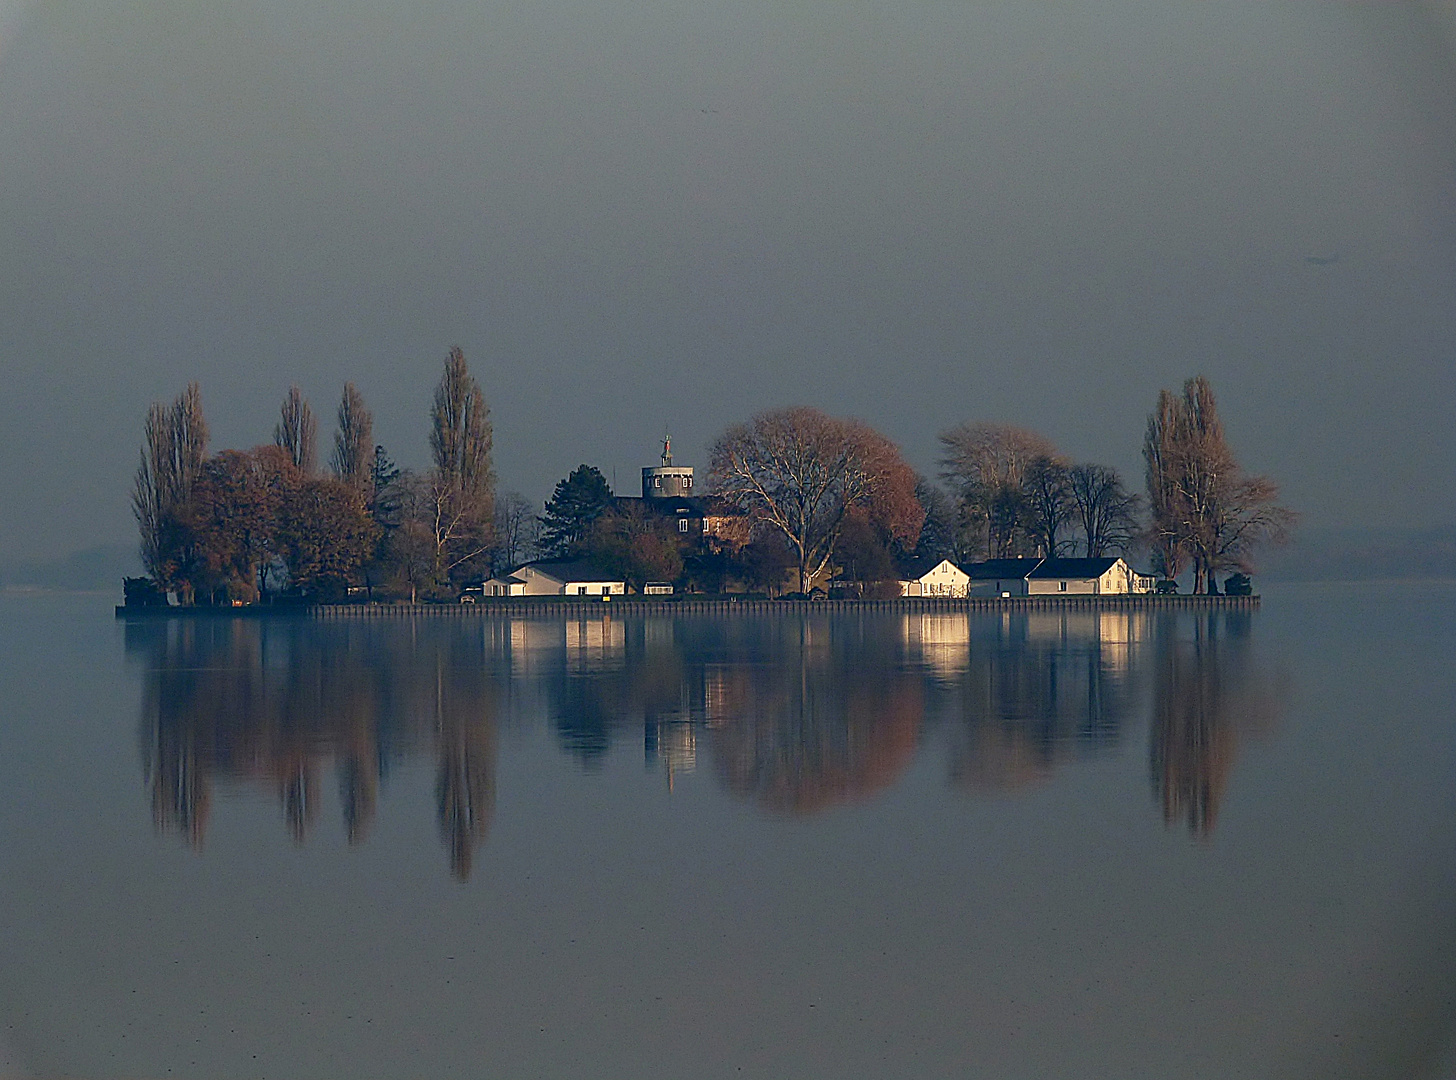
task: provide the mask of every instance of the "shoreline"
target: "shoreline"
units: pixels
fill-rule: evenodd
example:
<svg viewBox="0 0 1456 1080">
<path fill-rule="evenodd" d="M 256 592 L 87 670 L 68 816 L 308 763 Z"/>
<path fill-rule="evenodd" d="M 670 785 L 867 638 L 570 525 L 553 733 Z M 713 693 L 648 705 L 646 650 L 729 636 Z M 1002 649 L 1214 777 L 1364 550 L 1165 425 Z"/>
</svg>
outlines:
<svg viewBox="0 0 1456 1080">
<path fill-rule="evenodd" d="M 116 606 L 115 618 L 123 620 L 186 619 L 302 619 L 323 621 L 389 619 L 406 617 L 465 618 L 564 615 L 572 617 L 653 614 L 776 614 L 830 612 L 901 612 L 905 613 L 1004 612 L 1086 610 L 1161 610 L 1194 609 L 1258 610 L 1261 596 L 1189 595 L 1085 595 L 1078 596 L 984 597 L 905 597 L 875 600 L 848 599 L 800 600 L 705 598 L 613 598 L 609 600 L 544 597 L 536 598 L 498 598 L 468 603 L 370 603 L 322 605 L 219 607 L 202 606 L 136 607 Z"/>
</svg>

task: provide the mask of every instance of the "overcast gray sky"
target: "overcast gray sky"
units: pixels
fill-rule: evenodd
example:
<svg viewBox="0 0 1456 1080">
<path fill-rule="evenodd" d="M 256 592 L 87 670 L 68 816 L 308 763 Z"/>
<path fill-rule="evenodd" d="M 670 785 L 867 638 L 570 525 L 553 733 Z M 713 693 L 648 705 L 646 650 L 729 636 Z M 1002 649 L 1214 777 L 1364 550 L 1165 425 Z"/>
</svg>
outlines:
<svg viewBox="0 0 1456 1080">
<path fill-rule="evenodd" d="M 797 0 L 208 0 L 0 1 L 0 555 L 31 556 L 132 539 L 128 491 L 146 405 L 198 379 L 217 448 L 266 442 L 288 383 L 298 381 L 329 428 L 342 381 L 355 380 L 377 414 L 377 436 L 403 464 L 426 463 L 426 406 L 449 345 L 459 342 L 492 402 L 500 482 L 537 499 L 578 462 L 597 463 L 627 492 L 669 429 L 681 463 L 697 464 L 721 427 L 763 408 L 800 402 L 867 419 L 899 442 L 918 469 L 934 471 L 937 432 L 967 418 L 1035 427 L 1075 457 L 1117 465 L 1140 481 L 1139 438 L 1156 391 L 1199 371 L 1211 377 L 1243 464 L 1273 474 L 1310 525 L 1436 525 L 1456 518 L 1456 79 L 1441 10 L 1402 4 L 1099 0 L 828 2 Z"/>
</svg>

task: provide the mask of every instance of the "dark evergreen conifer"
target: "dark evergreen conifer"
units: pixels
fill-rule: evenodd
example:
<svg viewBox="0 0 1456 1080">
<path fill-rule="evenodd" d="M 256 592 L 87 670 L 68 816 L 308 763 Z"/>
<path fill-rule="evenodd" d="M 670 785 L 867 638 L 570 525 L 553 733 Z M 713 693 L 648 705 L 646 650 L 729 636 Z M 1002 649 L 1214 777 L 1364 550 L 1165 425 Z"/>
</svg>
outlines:
<svg viewBox="0 0 1456 1080">
<path fill-rule="evenodd" d="M 596 520 L 613 506 L 613 493 L 601 471 L 583 463 L 566 478 L 558 482 L 552 497 L 545 505 L 541 546 L 548 557 L 563 558 L 581 554 Z"/>
</svg>

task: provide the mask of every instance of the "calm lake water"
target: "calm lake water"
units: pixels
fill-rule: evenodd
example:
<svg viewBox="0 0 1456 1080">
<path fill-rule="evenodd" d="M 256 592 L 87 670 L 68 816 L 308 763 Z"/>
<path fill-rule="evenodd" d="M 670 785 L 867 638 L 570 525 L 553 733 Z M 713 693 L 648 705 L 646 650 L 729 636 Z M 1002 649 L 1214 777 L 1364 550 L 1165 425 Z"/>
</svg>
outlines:
<svg viewBox="0 0 1456 1080">
<path fill-rule="evenodd" d="M 108 597 L 5 595 L 0 602 L 0 1077 L 1108 1077 L 1446 1077 L 1456 1059 L 1456 586 L 1271 587 L 1259 612 L 651 618 L 116 624 Z"/>
</svg>

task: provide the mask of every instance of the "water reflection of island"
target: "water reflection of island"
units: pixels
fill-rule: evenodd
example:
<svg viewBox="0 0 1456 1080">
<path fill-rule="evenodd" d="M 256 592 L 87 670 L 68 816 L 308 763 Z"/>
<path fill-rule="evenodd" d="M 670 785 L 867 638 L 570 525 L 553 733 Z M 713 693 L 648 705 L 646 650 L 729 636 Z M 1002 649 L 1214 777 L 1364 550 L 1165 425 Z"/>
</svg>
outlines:
<svg viewBox="0 0 1456 1080">
<path fill-rule="evenodd" d="M 571 665 L 546 688 L 552 720 L 562 747 L 591 767 L 615 740 L 640 731 L 647 766 L 662 771 L 670 787 L 675 777 L 696 768 L 705 747 L 721 780 L 731 793 L 778 812 L 806 812 L 868 795 L 890 785 L 914 756 L 924 708 L 920 677 L 904 668 L 902 644 L 893 624 L 819 615 L 776 619 L 648 618 L 629 622 L 616 641 L 616 653 L 593 653 L 590 664 Z"/>
<path fill-rule="evenodd" d="M 1006 791 L 1044 780 L 1067 761 L 1120 744 L 1131 718 L 1150 715 L 1152 782 L 1165 817 L 1203 833 L 1214 824 L 1240 737 L 1273 721 L 1275 699 L 1253 658 L 1249 612 L 1068 611 L 852 615 L 813 613 L 785 617 L 489 618 L 318 623 L 306 620 L 145 622 L 127 625 L 127 650 L 145 667 L 142 724 L 146 774 L 157 824 L 202 845 L 215 788 L 233 783 L 274 792 L 290 834 L 301 843 L 317 820 L 325 775 L 333 772 L 349 842 L 367 836 L 391 763 L 427 756 L 434 759 L 437 822 L 453 873 L 464 880 L 492 822 L 497 761 L 497 724 L 546 723 L 562 751 L 594 770 L 615 743 L 636 742 L 670 789 L 678 778 L 706 764 L 732 795 L 775 812 L 806 813 L 872 796 L 897 782 L 921 745 L 947 746 L 951 782 L 970 791 Z"/>
<path fill-rule="evenodd" d="M 431 627 L 388 632 L 365 626 L 322 626 L 300 621 L 198 621 L 128 624 L 125 647 L 146 666 L 142 716 L 144 759 L 157 826 L 181 831 L 198 847 L 204 839 L 215 784 L 243 782 L 274 787 L 290 833 L 301 842 L 317 817 L 322 772 L 334 768 L 348 839 L 356 843 L 368 833 L 390 761 L 431 751 L 437 760 L 436 804 L 440 831 L 456 876 L 468 877 L 473 852 L 489 830 L 494 803 L 496 746 L 496 683 L 481 660 L 482 642 L 472 636 Z"/>
</svg>

